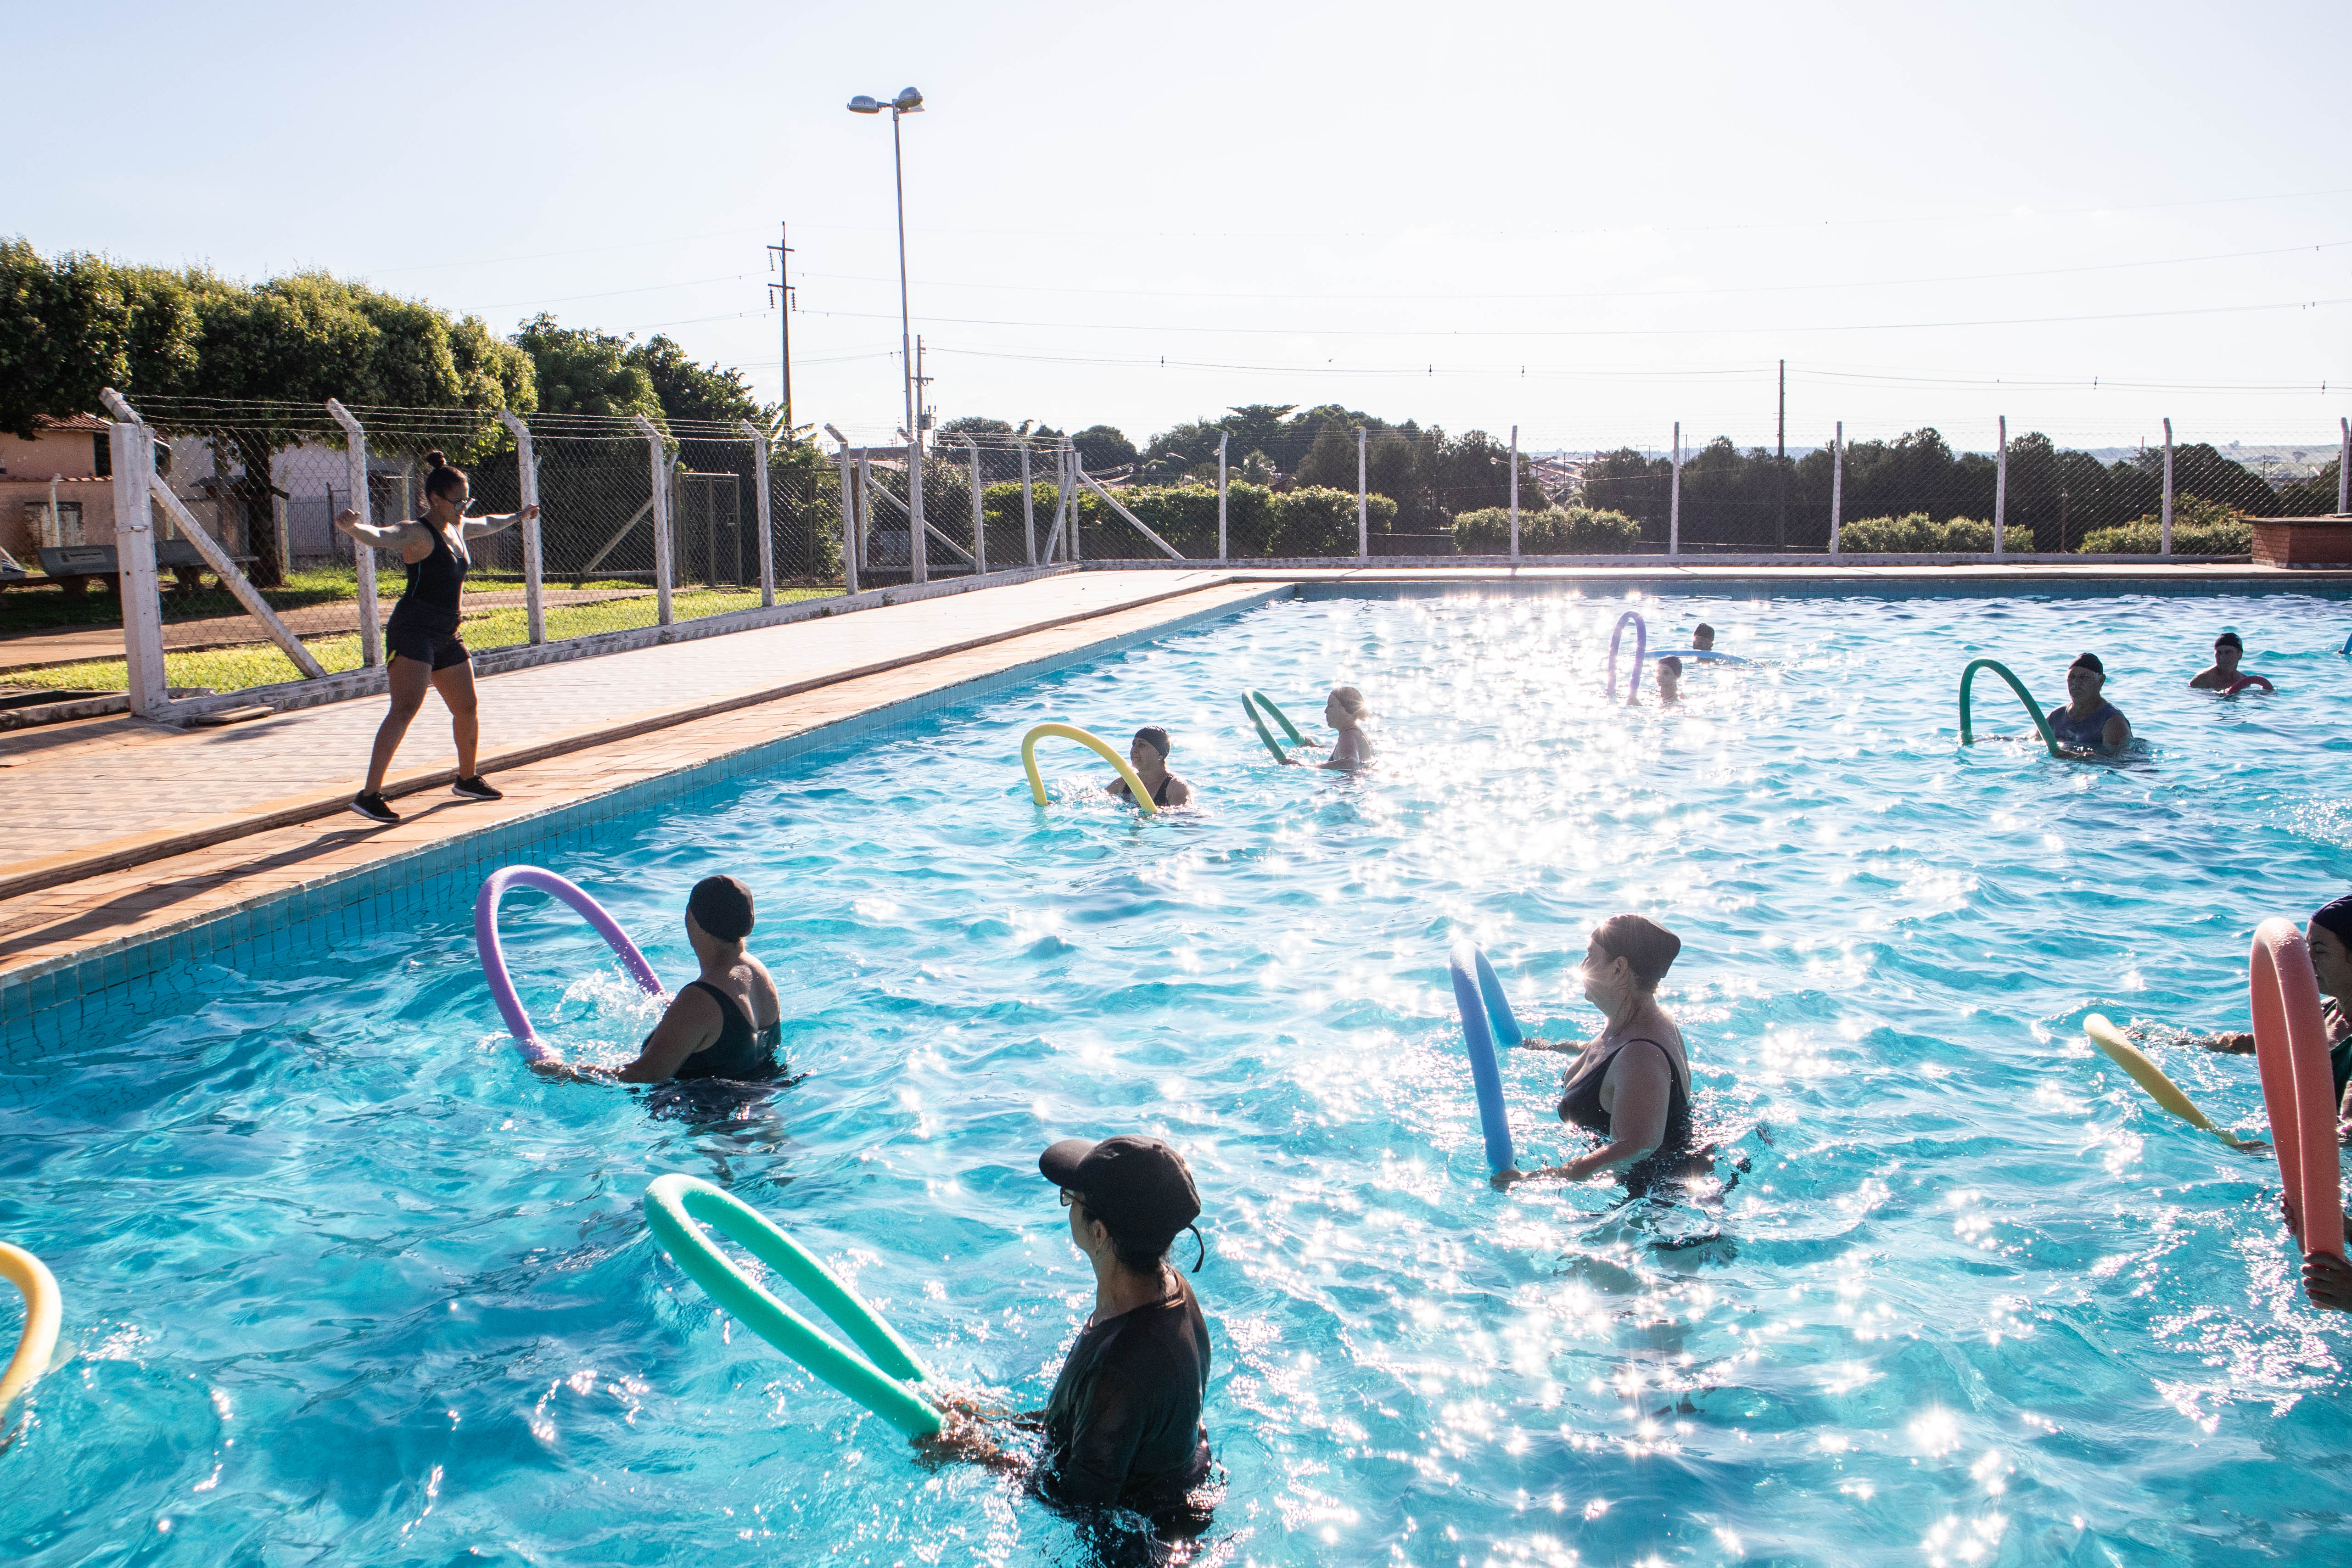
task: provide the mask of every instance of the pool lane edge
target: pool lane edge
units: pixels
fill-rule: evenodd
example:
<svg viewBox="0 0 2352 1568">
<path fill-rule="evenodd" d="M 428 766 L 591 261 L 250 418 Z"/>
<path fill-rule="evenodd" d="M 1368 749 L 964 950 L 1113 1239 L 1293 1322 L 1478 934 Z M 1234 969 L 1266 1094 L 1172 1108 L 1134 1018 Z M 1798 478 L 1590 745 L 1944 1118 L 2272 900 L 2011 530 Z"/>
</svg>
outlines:
<svg viewBox="0 0 2352 1568">
<path fill-rule="evenodd" d="M 268 881 L 247 897 L 113 937 L 0 968 L 0 1069 L 21 1068 L 34 1053 L 76 1036 L 86 1009 L 131 999 L 171 969 L 208 962 L 235 967 L 328 933 L 327 924 L 353 907 L 393 894 L 418 891 L 457 876 L 474 882 L 498 866 L 611 820 L 730 786 L 741 776 L 1036 680 L 1047 675 L 1296 596 L 1293 583 L 1214 583 L 979 642 L 757 701 L 730 704 L 722 719 L 848 685 L 1082 625 L 1166 610 L 1177 600 L 1209 594 L 1217 603 L 961 678 L 603 789 L 596 789 L 410 848 L 290 880 L 230 874 L 220 885 Z"/>
</svg>

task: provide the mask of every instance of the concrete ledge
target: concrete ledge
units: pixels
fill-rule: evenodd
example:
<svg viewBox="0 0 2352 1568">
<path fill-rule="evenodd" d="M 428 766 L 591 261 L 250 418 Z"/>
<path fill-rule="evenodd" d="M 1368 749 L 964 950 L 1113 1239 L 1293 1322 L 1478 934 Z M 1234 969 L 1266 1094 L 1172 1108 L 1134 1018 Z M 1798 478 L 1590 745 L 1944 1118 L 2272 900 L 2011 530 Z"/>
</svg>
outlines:
<svg viewBox="0 0 2352 1568">
<path fill-rule="evenodd" d="M 513 768 L 845 682 L 1200 592 L 1212 584 L 1192 584 L 1121 605 L 1032 622 L 1012 628 L 802 680 L 734 692 L 714 700 L 671 709 L 616 724 L 591 727 L 482 757 L 478 764 L 485 774 Z M 72 853 L 29 861 L 0 880 L 0 901 L 345 811 L 352 795 L 341 789 L 330 794 L 286 797 L 188 829 L 106 840 Z M 446 786 L 457 778 L 453 768 L 407 773 L 387 782 L 384 795 L 394 798 Z M 910 589 L 890 589 L 878 592 L 900 596 L 892 603 L 903 603 Z M 1059 566 L 1030 574 L 1040 576 L 1071 570 Z"/>
</svg>

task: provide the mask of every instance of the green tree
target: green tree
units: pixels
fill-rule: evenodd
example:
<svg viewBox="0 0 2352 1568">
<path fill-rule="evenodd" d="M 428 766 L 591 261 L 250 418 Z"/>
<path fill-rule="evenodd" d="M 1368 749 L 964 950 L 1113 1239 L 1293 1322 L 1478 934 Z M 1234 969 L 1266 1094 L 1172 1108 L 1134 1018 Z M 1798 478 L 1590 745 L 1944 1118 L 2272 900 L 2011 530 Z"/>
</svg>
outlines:
<svg viewBox="0 0 2352 1568">
<path fill-rule="evenodd" d="M 99 257 L 72 253 L 47 262 L 26 241 L 0 241 L 0 429 L 30 437 L 42 417 L 100 411 L 100 393 L 109 385 L 131 393 L 173 391 L 189 378 L 195 367 L 200 325 L 184 276 L 156 268 L 121 267 Z"/>
<path fill-rule="evenodd" d="M 780 411 L 772 405 L 762 405 L 753 397 L 744 372 L 716 363 L 697 364 L 679 345 L 664 335 L 656 335 L 645 343 L 626 349 L 622 357 L 625 363 L 643 371 L 666 419 L 710 421 L 730 424 L 746 419 L 764 429 L 772 426 Z"/>
<path fill-rule="evenodd" d="M 1311 444 L 1292 467 L 1289 476 L 1294 485 L 1343 489 L 1352 494 L 1357 487 L 1357 442 L 1353 427 L 1340 416 L 1326 416 Z"/>
<path fill-rule="evenodd" d="M 553 413 L 625 417 L 640 414 L 659 421 L 665 413 L 651 378 L 643 365 L 629 361 L 630 339 L 587 329 L 564 329 L 552 315 L 542 313 L 523 325 L 513 340 L 534 363 L 540 409 Z"/>
<path fill-rule="evenodd" d="M 1086 468 L 1091 472 L 1098 473 L 1136 464 L 1139 455 L 1133 444 L 1117 428 L 1105 425 L 1098 425 L 1079 431 L 1071 438 Z"/>
</svg>

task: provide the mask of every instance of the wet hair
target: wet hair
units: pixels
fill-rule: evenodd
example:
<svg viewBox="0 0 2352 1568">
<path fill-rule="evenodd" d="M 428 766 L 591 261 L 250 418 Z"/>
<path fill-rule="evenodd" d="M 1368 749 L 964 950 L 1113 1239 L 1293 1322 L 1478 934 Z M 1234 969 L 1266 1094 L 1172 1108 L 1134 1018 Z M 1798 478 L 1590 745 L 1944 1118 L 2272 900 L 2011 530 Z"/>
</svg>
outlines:
<svg viewBox="0 0 2352 1568">
<path fill-rule="evenodd" d="M 1108 1221 L 1088 1206 L 1082 1195 L 1074 1194 L 1073 1205 L 1086 1221 L 1102 1223 L 1108 1232 L 1113 1254 L 1120 1267 L 1134 1273 L 1149 1276 L 1166 1259 L 1174 1239 L 1173 1235 L 1161 1239 L 1155 1245 L 1149 1241 L 1126 1236 L 1110 1227 Z"/>
<path fill-rule="evenodd" d="M 1713 637 L 1716 629 L 1709 624 L 1702 622 L 1696 626 L 1694 632 L 1694 637 L 1701 636 Z"/>
<path fill-rule="evenodd" d="M 1594 930 L 1593 940 L 1606 955 L 1627 960 L 1636 982 L 1645 990 L 1654 990 L 1671 967 L 1682 946 L 1679 937 L 1642 915 L 1619 913 L 1605 920 Z"/>
<path fill-rule="evenodd" d="M 1155 726 L 1148 726 L 1139 730 L 1133 738 L 1150 746 L 1164 759 L 1170 754 L 1171 748 L 1170 737 L 1164 729 Z"/>
<path fill-rule="evenodd" d="M 740 942 L 747 936 L 755 923 L 753 897 L 746 885 L 731 876 L 715 875 L 698 881 L 688 899 L 688 911 L 705 932 L 722 942 Z"/>
<path fill-rule="evenodd" d="M 2104 665 L 2096 655 L 2086 651 L 2078 656 L 2070 667 L 2070 670 L 2074 668 L 2086 668 L 2104 677 Z"/>
<path fill-rule="evenodd" d="M 2310 923 L 2329 931 L 2348 947 L 2352 947 L 2352 894 L 2335 900 L 2316 911 L 2311 918 Z"/>
<path fill-rule="evenodd" d="M 2236 647 L 2242 652 L 2243 648 L 2242 639 L 2235 631 L 2226 630 L 2216 637 L 2214 644 L 2216 647 L 2226 646 Z"/>
<path fill-rule="evenodd" d="M 431 449 L 425 456 L 427 471 L 423 489 L 427 499 L 453 497 L 467 486 L 467 476 L 465 471 L 447 464 L 444 453 L 438 449 Z"/>
<path fill-rule="evenodd" d="M 1658 661 L 1660 669 L 1673 674 L 1677 677 L 1681 676 L 1684 668 L 1681 659 L 1677 657 L 1669 655 L 1663 658 Z"/>
<path fill-rule="evenodd" d="M 1350 717 L 1360 720 L 1368 715 L 1370 706 L 1359 689 L 1349 685 L 1332 689 L 1330 695 Z"/>
</svg>

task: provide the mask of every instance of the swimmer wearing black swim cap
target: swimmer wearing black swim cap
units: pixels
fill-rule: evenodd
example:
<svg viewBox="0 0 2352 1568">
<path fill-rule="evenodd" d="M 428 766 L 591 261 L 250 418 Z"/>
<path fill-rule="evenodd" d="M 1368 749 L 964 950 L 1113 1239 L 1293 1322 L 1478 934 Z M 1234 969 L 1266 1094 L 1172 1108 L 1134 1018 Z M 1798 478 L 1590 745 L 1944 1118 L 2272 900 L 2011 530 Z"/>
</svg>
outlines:
<svg viewBox="0 0 2352 1568">
<path fill-rule="evenodd" d="M 2275 689 L 2268 679 L 2240 670 L 2244 650 L 2242 641 L 2237 631 L 2224 630 L 2215 640 L 2213 647 L 2213 664 L 2192 678 L 2189 683 L 2191 689 L 2221 690 L 2226 693 L 2244 689 L 2247 685 L 2257 685 L 2266 691 Z"/>
<path fill-rule="evenodd" d="M 1166 763 L 1172 746 L 1168 731 L 1155 725 L 1139 729 L 1130 746 L 1129 762 L 1156 807 L 1182 806 L 1191 803 L 1193 792 L 1188 783 L 1170 771 Z M 1115 778 L 1107 788 L 1113 796 L 1124 799 L 1131 795 L 1124 778 Z"/>
<path fill-rule="evenodd" d="M 2102 697 L 2105 679 L 2103 663 L 2095 654 L 2087 651 L 2080 655 L 2067 671 L 2068 703 L 2053 708 L 2047 719 L 2053 734 L 2062 750 L 2081 753 L 2117 751 L 2130 740 L 2132 729 L 2123 712 Z"/>
</svg>

